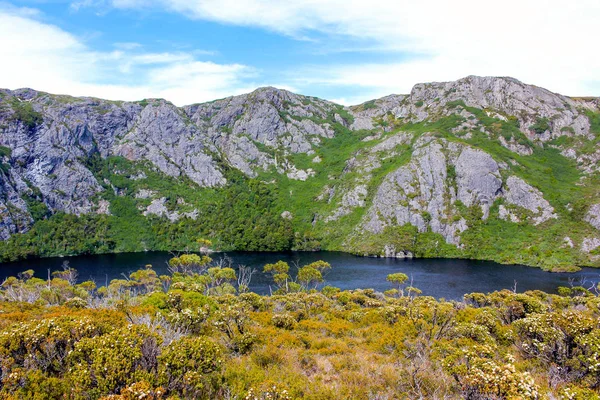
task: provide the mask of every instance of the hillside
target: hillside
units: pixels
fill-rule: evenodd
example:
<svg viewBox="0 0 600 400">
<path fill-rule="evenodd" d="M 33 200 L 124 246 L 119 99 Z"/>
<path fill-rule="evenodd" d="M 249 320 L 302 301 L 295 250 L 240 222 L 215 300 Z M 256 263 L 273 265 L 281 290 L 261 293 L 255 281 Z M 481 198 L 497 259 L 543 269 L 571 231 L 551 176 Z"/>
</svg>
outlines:
<svg viewBox="0 0 600 400">
<path fill-rule="evenodd" d="M 350 107 L 273 88 L 261 88 L 249 94 L 179 108 L 163 99 L 122 102 L 54 95 L 28 89 L 0 90 L 0 259 L 8 260 L 22 257 L 127 251 L 187 249 L 199 237 L 210 237 L 219 249 L 261 250 L 312 249 L 342 250 L 364 255 L 478 258 L 558 270 L 587 265 L 600 267 L 600 98 L 569 98 L 510 78 L 472 76 L 452 82 L 416 84 L 409 95 L 393 95 Z"/>
</svg>

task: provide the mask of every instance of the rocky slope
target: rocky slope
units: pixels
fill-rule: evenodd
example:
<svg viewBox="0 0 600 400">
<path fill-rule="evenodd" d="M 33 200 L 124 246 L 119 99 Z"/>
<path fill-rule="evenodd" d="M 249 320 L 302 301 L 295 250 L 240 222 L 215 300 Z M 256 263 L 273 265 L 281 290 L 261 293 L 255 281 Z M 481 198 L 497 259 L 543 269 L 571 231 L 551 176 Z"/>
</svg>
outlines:
<svg viewBox="0 0 600 400">
<path fill-rule="evenodd" d="M 570 98 L 509 78 L 471 76 L 454 82 L 417 84 L 408 95 L 394 95 L 349 107 L 272 88 L 262 88 L 248 94 L 180 108 L 163 99 L 123 102 L 53 95 L 28 89 L 0 90 L 0 240 L 20 236 L 55 214 L 87 215 L 110 219 L 125 198 L 140 216 L 156 216 L 172 223 L 201 219 L 209 200 L 227 205 L 227 190 L 241 180 L 263 182 L 273 193 L 269 208 L 291 224 L 294 238 L 289 246 L 347 250 L 365 254 L 475 257 L 548 266 L 597 265 L 600 242 L 600 203 L 598 178 L 600 154 L 600 100 L 595 98 Z M 489 242 L 514 255 L 493 255 L 494 251 L 477 249 L 477 240 Z M 209 234 L 225 248 L 235 247 L 225 241 L 216 227 Z M 518 230 L 512 239 L 494 236 L 494 232 Z"/>
</svg>

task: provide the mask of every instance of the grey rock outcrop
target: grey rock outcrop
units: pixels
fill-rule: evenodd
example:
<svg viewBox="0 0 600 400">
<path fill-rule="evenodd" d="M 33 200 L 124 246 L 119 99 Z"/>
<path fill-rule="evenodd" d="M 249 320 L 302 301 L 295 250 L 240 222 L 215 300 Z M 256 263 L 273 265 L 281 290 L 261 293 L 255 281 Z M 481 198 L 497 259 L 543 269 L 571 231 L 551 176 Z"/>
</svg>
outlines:
<svg viewBox="0 0 600 400">
<path fill-rule="evenodd" d="M 418 140 L 410 163 L 389 174 L 378 189 L 372 204 L 363 223 L 363 228 L 372 233 L 381 233 L 386 226 L 412 224 L 422 233 L 429 229 L 444 236 L 449 243 L 459 244 L 459 234 L 467 228 L 466 221 L 457 214 L 454 205 L 458 199 L 466 205 L 480 205 L 484 211 L 489 209 L 489 203 L 499 190 L 501 186 L 498 164 L 486 153 L 461 145 L 443 140 L 437 140 L 427 134 Z M 455 182 L 448 178 L 448 173 L 453 167 L 456 171 Z"/>
<path fill-rule="evenodd" d="M 170 211 L 166 206 L 166 200 L 165 196 L 160 198 L 157 198 L 151 201 L 151 202 L 142 213 L 146 216 L 152 214 L 161 217 L 167 217 L 172 223 L 178 220 L 182 217 L 178 211 Z M 197 211 L 186 215 L 187 216 L 194 219 L 197 214 Z"/>
<path fill-rule="evenodd" d="M 216 166 L 216 161 L 205 153 L 206 146 L 198 139 L 199 131 L 188 123 L 175 106 L 164 101 L 153 101 L 145 107 L 136 103 L 110 102 L 91 98 L 74 98 L 63 96 L 55 96 L 29 90 L 5 91 L 0 106 L 0 124 L 5 126 L 0 132 L 0 144 L 11 149 L 11 173 L 40 191 L 44 202 L 51 210 L 77 214 L 89 213 L 101 205 L 93 203 L 95 195 L 105 190 L 84 161 L 95 155 L 102 157 L 121 155 L 133 161 L 147 161 L 166 174 L 172 176 L 185 175 L 201 186 L 212 186 L 224 183 L 224 178 Z M 16 115 L 20 102 L 31 106 L 33 112 L 41 117 L 36 126 L 29 126 L 18 119 Z"/>
<path fill-rule="evenodd" d="M 327 222 L 335 221 L 341 217 L 349 214 L 354 208 L 359 207 L 364 207 L 367 194 L 368 195 L 367 186 L 361 183 L 345 193 L 342 198 L 341 205 L 335 210 L 333 214 L 325 218 L 324 221 Z"/>
<path fill-rule="evenodd" d="M 589 209 L 584 219 L 593 226 L 597 229 L 600 230 L 600 204 L 593 204 Z"/>
<path fill-rule="evenodd" d="M 513 205 L 524 208 L 533 214 L 532 218 L 535 225 L 537 225 L 546 221 L 551 218 L 557 218 L 553 208 L 543 197 L 542 193 L 528 184 L 520 178 L 511 175 L 506 181 L 506 191 L 505 195 L 507 203 Z"/>
<path fill-rule="evenodd" d="M 489 213 L 489 209 L 494 200 L 501 192 L 502 181 L 500 175 L 500 168 L 496 161 L 488 154 L 482 151 L 469 147 L 463 147 L 460 152 L 454 163 L 456 178 L 455 177 L 457 191 L 456 195 L 456 199 L 461 201 L 465 206 L 479 205 L 482 210 L 484 219 L 488 217 Z"/>
<path fill-rule="evenodd" d="M 581 246 L 581 250 L 585 253 L 589 253 L 599 248 L 600 246 L 600 238 L 594 237 L 590 238 L 585 238 L 582 242 Z"/>
<path fill-rule="evenodd" d="M 354 118 L 354 122 L 349 126 L 353 130 L 372 130 L 375 126 L 375 120 L 382 118 L 386 114 L 400 106 L 407 95 L 391 95 L 379 99 L 370 101 L 357 106 L 349 107 L 350 111 Z"/>
<path fill-rule="evenodd" d="M 217 167 L 214 159 L 207 154 L 207 150 L 215 151 L 215 147 L 207 146 L 205 140 L 195 125 L 191 123 L 184 117 L 179 109 L 166 101 L 158 100 L 147 106 L 140 113 L 135 125 L 127 134 L 120 138 L 112 150 L 114 154 L 119 155 L 131 160 L 148 160 L 164 173 L 169 176 L 178 177 L 184 174 L 200 186 L 211 187 L 225 185 L 225 179 Z"/>
<path fill-rule="evenodd" d="M 140 189 L 135 195 L 134 197 L 137 199 L 146 199 L 151 198 L 156 195 L 156 192 L 152 190 L 144 189 Z"/>
<path fill-rule="evenodd" d="M 275 155 L 302 152 L 311 154 L 322 138 L 332 138 L 334 133 L 330 116 L 337 115 L 337 121 L 346 122 L 334 112 L 341 108 L 332 103 L 272 88 L 261 88 L 250 94 L 179 108 L 162 99 L 148 99 L 141 102 L 120 102 L 52 95 L 28 89 L 0 90 L 0 145 L 10 150 L 11 155 L 5 161 L 10 168 L 10 182 L 22 182 L 16 187 L 5 178 L 1 195 L 3 211 L 2 238 L 27 229 L 32 223 L 26 205 L 20 197 L 31 187 L 40 191 L 43 201 L 51 211 L 84 214 L 92 212 L 107 213 L 109 208 L 96 196 L 104 191 L 106 182 L 98 182 L 87 161 L 95 157 L 121 156 L 134 162 L 144 162 L 152 168 L 174 178 L 187 178 L 201 187 L 218 187 L 227 183 L 218 158 L 251 177 L 272 167 L 287 173 L 294 179 L 305 180 L 314 175 L 314 170 L 299 170 L 285 158 L 278 160 Z M 128 178 L 133 180 L 146 179 L 146 174 L 142 171 Z M 35 117 L 35 121 L 21 121 L 23 111 Z M 151 208 L 148 212 L 167 216 L 158 209 Z M 138 193 L 138 198 L 151 197 L 150 193 Z M 110 187 L 118 195 L 124 195 L 116 188 Z"/>
<path fill-rule="evenodd" d="M 533 150 L 531 147 L 521 144 L 517 143 L 512 137 L 507 141 L 503 136 L 499 136 L 498 140 L 499 140 L 500 144 L 506 148 L 520 155 L 529 155 L 533 154 Z"/>
<path fill-rule="evenodd" d="M 29 214 L 27 209 L 27 205 L 24 200 L 20 197 L 18 191 L 14 186 L 18 186 L 11 177 L 0 170 L 0 240 L 7 240 L 12 234 L 26 231 L 33 224 L 33 220 Z"/>
<path fill-rule="evenodd" d="M 409 117 L 420 122 L 434 113 L 447 113 L 446 105 L 451 102 L 463 101 L 466 106 L 482 109 L 491 109 L 498 113 L 513 116 L 518 119 L 521 131 L 543 141 L 547 141 L 560 136 L 573 134 L 590 138 L 590 123 L 588 117 L 580 110 L 582 103 L 569 97 L 553 93 L 540 87 L 525 84 L 513 78 L 503 77 L 486 77 L 470 76 L 459 80 L 450 82 L 421 83 L 414 86 L 406 102 L 394 110 L 395 114 L 400 117 Z M 541 119 L 545 119 L 548 123 L 548 129 L 535 135 L 531 127 Z"/>
<path fill-rule="evenodd" d="M 368 188 L 368 184 L 372 177 L 371 172 L 382 166 L 383 161 L 396 157 L 401 153 L 397 150 L 398 146 L 409 144 L 413 136 L 406 132 L 399 132 L 381 139 L 381 137 L 371 139 L 380 141 L 369 148 L 363 149 L 357 153 L 347 161 L 342 176 L 351 173 L 356 175 L 352 186 L 343 188 L 338 190 L 341 200 L 338 206 L 331 215 L 325 217 L 323 221 L 327 222 L 336 221 L 341 217 L 350 214 L 356 208 L 365 206 L 367 202 Z M 335 192 L 334 188 L 327 199 L 331 201 Z M 322 200 L 326 197 L 322 195 L 317 199 Z"/>
<path fill-rule="evenodd" d="M 383 257 L 390 258 L 413 258 L 414 256 L 412 252 L 404 250 L 397 251 L 395 246 L 393 245 L 385 245 L 383 251 Z"/>
<path fill-rule="evenodd" d="M 251 93 L 206 103 L 182 107 L 185 113 L 193 123 L 201 129 L 212 143 L 223 152 L 229 162 L 249 176 L 255 176 L 254 168 L 268 169 L 271 165 L 276 166 L 278 161 L 268 150 L 282 149 L 290 153 L 310 153 L 314 145 L 318 145 L 320 138 L 332 138 L 334 133 L 331 123 L 327 121 L 330 114 L 334 114 L 339 106 L 323 100 L 302 96 L 283 90 L 268 87 L 258 89 Z M 314 122 L 321 119 L 322 123 Z M 261 149 L 256 145 L 261 145 Z"/>
<path fill-rule="evenodd" d="M 501 167 L 489 154 L 469 146 L 440 139 L 436 139 L 429 135 L 425 135 L 417 141 L 410 163 L 389 174 L 378 189 L 372 205 L 363 221 L 362 228 L 373 233 L 381 233 L 386 226 L 410 224 L 416 226 L 421 233 L 429 230 L 443 235 L 448 243 L 460 245 L 460 233 L 468 228 L 466 220 L 461 217 L 457 204 L 458 200 L 466 207 L 475 206 L 481 208 L 483 220 L 488 218 L 491 205 L 498 199 L 504 198 L 508 204 L 526 209 L 531 212 L 533 223 L 538 224 L 557 217 L 553 209 L 540 192 L 519 178 L 510 175 L 504 183 L 500 173 Z M 500 216 L 518 223 L 518 219 L 502 206 Z"/>
<path fill-rule="evenodd" d="M 286 175 L 287 175 L 287 177 L 294 180 L 305 181 L 309 178 L 313 176 L 314 176 L 315 172 L 310 168 L 306 170 L 299 170 L 292 166 L 288 171 Z"/>
</svg>

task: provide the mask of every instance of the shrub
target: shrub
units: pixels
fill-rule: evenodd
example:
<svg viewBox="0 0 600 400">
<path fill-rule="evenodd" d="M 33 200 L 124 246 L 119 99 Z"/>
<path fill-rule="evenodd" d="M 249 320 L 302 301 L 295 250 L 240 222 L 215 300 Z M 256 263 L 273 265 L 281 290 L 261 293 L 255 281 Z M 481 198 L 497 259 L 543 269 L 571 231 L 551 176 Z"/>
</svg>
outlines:
<svg viewBox="0 0 600 400">
<path fill-rule="evenodd" d="M 27 129 L 27 130 L 32 131 L 39 125 L 43 122 L 43 118 L 42 114 L 34 110 L 33 106 L 30 102 L 26 101 L 21 101 L 15 98 L 14 97 L 10 104 L 11 104 L 14 113 L 12 118 L 21 122 Z"/>
<path fill-rule="evenodd" d="M 4 375 L 8 375 L 11 371 L 25 368 L 39 370 L 44 373 L 57 374 L 65 373 L 67 367 L 66 358 L 75 348 L 81 340 L 92 340 L 96 337 L 103 335 L 113 329 L 115 323 L 118 327 L 118 322 L 112 319 L 104 320 L 95 320 L 89 317 L 62 316 L 57 318 L 50 318 L 41 320 L 15 324 L 3 330 L 0 334 L 0 362 Z"/>
<path fill-rule="evenodd" d="M 544 118 L 538 117 L 535 123 L 528 128 L 537 134 L 542 134 L 547 131 L 551 129 L 548 118 Z"/>
<path fill-rule="evenodd" d="M 74 297 L 66 301 L 64 304 L 67 307 L 75 309 L 82 309 L 87 307 L 87 301 L 84 300 L 78 297 Z"/>
<path fill-rule="evenodd" d="M 220 378 L 219 374 L 223 362 L 221 350 L 217 344 L 204 337 L 186 338 L 171 343 L 159 358 L 160 365 L 159 374 L 159 380 L 162 386 L 169 392 L 180 393 L 189 398 L 212 398 L 219 388 Z"/>
<path fill-rule="evenodd" d="M 106 394 L 117 394 L 124 388 L 139 381 L 155 382 L 158 365 L 159 346 L 161 339 L 144 326 L 129 325 L 106 334 L 92 338 L 85 338 L 77 343 L 68 358 L 70 369 L 68 375 L 73 387 L 72 392 L 76 398 L 97 397 Z"/>
<path fill-rule="evenodd" d="M 261 384 L 256 388 L 251 388 L 248 392 L 244 398 L 244 400 L 291 400 L 294 398 L 291 397 L 286 389 L 282 389 L 279 385 L 271 381 L 266 381 Z"/>
<path fill-rule="evenodd" d="M 284 329 L 291 330 L 295 328 L 297 324 L 297 322 L 294 317 L 288 314 L 277 314 L 272 316 L 273 323 L 276 327 Z"/>
</svg>

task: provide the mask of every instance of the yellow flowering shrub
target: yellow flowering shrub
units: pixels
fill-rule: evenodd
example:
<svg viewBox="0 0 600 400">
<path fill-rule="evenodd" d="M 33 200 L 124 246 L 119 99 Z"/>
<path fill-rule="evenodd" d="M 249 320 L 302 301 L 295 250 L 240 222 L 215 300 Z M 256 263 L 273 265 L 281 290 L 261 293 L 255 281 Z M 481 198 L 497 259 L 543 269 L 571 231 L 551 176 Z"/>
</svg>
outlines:
<svg viewBox="0 0 600 400">
<path fill-rule="evenodd" d="M 173 275 L 157 277 L 149 266 L 124 279 L 111 282 L 108 288 L 97 288 L 91 283 L 75 283 L 75 271 L 68 268 L 48 281 L 35 278 L 30 270 L 7 280 L 0 287 L 0 399 L 111 399 L 115 400 L 238 399 L 431 399 L 599 399 L 600 389 L 600 300 L 592 292 L 575 287 L 560 290 L 559 296 L 538 291 L 519 293 L 508 291 L 467 294 L 462 301 L 444 301 L 422 295 L 406 286 L 404 276 L 398 275 L 389 282 L 396 290 L 387 294 L 368 289 L 344 291 L 330 287 L 314 290 L 314 271 L 327 266 L 315 263 L 301 275 L 302 283 L 292 282 L 285 264 L 274 264 L 266 270 L 282 289 L 270 297 L 247 292 L 246 282 L 235 290 L 234 271 L 225 266 L 212 267 L 202 256 L 182 256 L 171 265 Z"/>
</svg>

